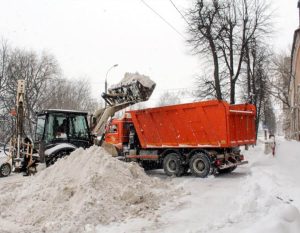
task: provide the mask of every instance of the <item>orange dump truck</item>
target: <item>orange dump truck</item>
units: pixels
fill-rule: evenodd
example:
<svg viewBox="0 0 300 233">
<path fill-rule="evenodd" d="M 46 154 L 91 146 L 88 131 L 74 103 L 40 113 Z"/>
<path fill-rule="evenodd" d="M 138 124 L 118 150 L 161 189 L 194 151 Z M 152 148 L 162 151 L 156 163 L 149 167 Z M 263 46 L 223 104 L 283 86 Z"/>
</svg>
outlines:
<svg viewBox="0 0 300 233">
<path fill-rule="evenodd" d="M 127 161 L 135 161 L 139 162 L 146 168 L 156 168 L 163 167 L 166 174 L 171 175 L 179 176 L 186 172 L 190 171 L 193 175 L 200 177 L 205 177 L 215 172 L 225 173 L 233 171 L 237 166 L 246 163 L 244 156 L 240 154 L 239 146 L 256 144 L 255 119 L 256 111 L 255 106 L 249 104 L 231 105 L 223 101 L 214 100 L 176 105 L 139 110 L 126 112 L 125 117 L 121 119 L 114 119 L 109 123 L 105 136 L 105 142 L 114 145 L 117 149 L 120 157 Z"/>
</svg>

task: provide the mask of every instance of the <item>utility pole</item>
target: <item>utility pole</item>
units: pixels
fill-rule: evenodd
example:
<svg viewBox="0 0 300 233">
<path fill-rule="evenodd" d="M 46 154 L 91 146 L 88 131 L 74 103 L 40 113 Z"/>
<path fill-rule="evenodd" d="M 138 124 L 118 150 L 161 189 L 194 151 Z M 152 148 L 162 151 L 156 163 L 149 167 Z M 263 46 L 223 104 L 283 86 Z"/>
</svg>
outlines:
<svg viewBox="0 0 300 233">
<path fill-rule="evenodd" d="M 107 80 L 108 74 L 110 71 L 111 70 L 119 65 L 117 64 L 115 64 L 109 68 L 106 73 L 105 82 L 105 94 L 107 94 Z M 105 100 L 105 109 L 107 105 L 106 101 Z"/>
</svg>

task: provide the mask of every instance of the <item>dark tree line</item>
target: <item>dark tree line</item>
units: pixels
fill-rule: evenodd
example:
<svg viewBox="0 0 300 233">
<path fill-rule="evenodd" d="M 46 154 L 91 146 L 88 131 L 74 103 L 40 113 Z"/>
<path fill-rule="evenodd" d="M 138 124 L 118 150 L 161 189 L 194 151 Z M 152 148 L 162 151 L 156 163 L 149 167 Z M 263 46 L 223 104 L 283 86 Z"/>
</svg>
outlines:
<svg viewBox="0 0 300 233">
<path fill-rule="evenodd" d="M 10 112 L 15 108 L 16 102 L 17 86 L 17 82 L 20 78 L 25 80 L 25 101 L 26 133 L 32 137 L 34 132 L 35 122 L 35 114 L 42 109 L 52 108 L 59 109 L 68 109 L 94 111 L 98 103 L 91 97 L 90 90 L 90 86 L 87 80 L 70 80 L 63 77 L 58 62 L 51 54 L 25 50 L 10 47 L 7 42 L 2 42 L 0 46 L 0 142 L 6 140 L 12 134 L 12 130 L 14 118 Z"/>
</svg>

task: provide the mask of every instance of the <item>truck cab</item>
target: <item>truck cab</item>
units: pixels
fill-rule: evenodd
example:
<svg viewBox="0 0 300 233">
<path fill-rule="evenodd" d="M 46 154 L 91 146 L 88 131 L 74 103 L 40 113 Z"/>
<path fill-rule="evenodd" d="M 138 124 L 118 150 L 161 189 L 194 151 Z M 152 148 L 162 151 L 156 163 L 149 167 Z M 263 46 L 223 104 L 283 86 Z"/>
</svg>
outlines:
<svg viewBox="0 0 300 233">
<path fill-rule="evenodd" d="M 105 142 L 114 146 L 118 150 L 119 154 L 119 156 L 124 147 L 124 145 L 128 145 L 130 136 L 130 130 L 133 125 L 132 121 L 128 114 L 123 118 L 119 119 L 112 119 L 106 128 L 105 135 Z"/>
<path fill-rule="evenodd" d="M 87 113 L 78 111 L 68 110 L 60 110 L 50 109 L 48 110 L 43 110 L 37 114 L 37 123 L 35 137 L 35 149 L 38 149 L 41 162 L 47 162 L 45 164 L 54 163 L 58 157 L 62 157 L 62 155 L 66 155 L 75 149 L 79 147 L 88 148 L 92 143 L 92 139 L 90 134 L 89 129 L 87 118 Z"/>
</svg>

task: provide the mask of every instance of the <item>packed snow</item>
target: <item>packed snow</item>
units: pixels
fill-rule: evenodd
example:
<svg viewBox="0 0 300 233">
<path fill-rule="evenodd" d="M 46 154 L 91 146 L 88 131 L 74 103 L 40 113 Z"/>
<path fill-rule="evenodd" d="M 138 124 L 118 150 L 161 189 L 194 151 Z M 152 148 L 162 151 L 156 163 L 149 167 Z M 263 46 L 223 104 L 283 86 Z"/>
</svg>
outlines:
<svg viewBox="0 0 300 233">
<path fill-rule="evenodd" d="M 119 86 L 121 86 L 130 84 L 135 81 L 139 81 L 143 86 L 148 88 L 151 90 L 153 90 L 155 88 L 156 84 L 155 82 L 151 80 L 148 76 L 137 73 L 139 72 L 133 73 L 126 72 L 122 80 L 117 84 L 111 86 L 111 88 L 121 87 Z"/>
<path fill-rule="evenodd" d="M 150 171 L 147 175 L 137 164 L 118 161 L 105 153 L 101 148 L 93 147 L 86 150 L 78 149 L 67 158 L 61 160 L 52 166 L 29 178 L 14 174 L 9 177 L 0 179 L 0 226 L 1 232 L 133 232 L 172 232 L 201 233 L 300 233 L 300 181 L 299 177 L 300 157 L 300 142 L 282 140 L 277 138 L 275 158 L 270 154 L 264 154 L 264 144 L 260 141 L 256 147 L 242 152 L 250 163 L 238 168 L 230 174 L 213 176 L 203 179 L 190 176 L 168 178 L 161 170 Z"/>
<path fill-rule="evenodd" d="M 59 161 L 52 166 L 42 171 L 35 176 L 24 180 L 23 184 L 11 182 L 2 184 L 0 196 L 0 209 L 1 217 L 0 226 L 1 232 L 83 232 L 87 229 L 99 224 L 108 224 L 114 222 L 121 222 L 125 220 L 139 216 L 151 220 L 157 217 L 155 211 L 159 208 L 160 204 L 182 192 L 182 191 L 173 188 L 165 181 L 155 178 L 147 176 L 141 167 L 134 163 L 124 163 L 114 158 L 105 152 L 102 148 L 94 146 L 86 150 L 82 149 L 78 149 L 69 156 Z"/>
</svg>

